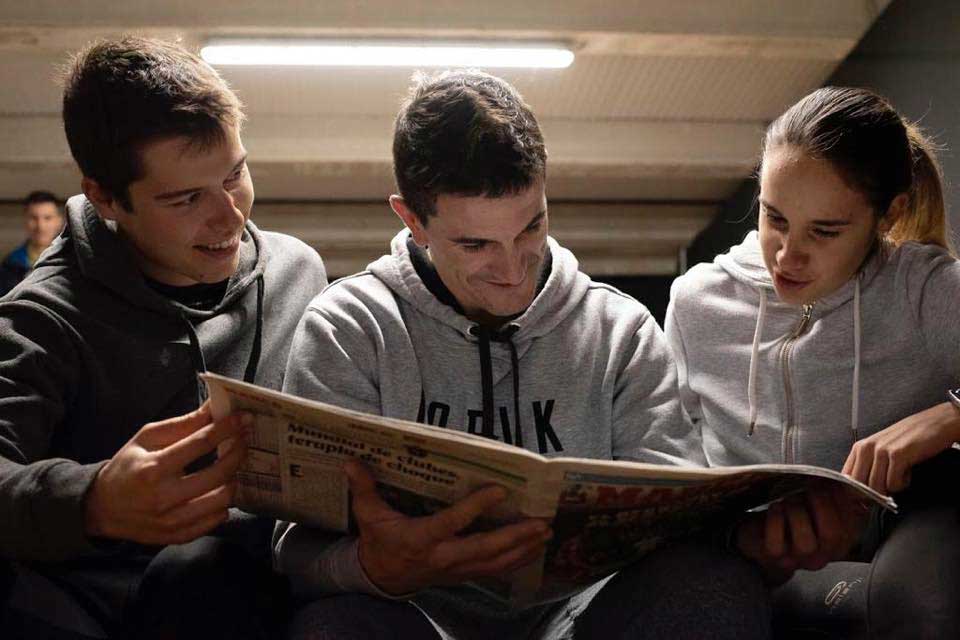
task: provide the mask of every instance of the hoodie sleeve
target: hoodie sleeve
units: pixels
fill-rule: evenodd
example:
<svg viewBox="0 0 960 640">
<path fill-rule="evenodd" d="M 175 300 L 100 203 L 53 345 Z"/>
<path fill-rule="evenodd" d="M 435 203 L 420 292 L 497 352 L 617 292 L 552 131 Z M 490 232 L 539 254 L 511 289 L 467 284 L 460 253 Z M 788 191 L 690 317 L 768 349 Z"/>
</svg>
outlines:
<svg viewBox="0 0 960 640">
<path fill-rule="evenodd" d="M 51 563 L 99 553 L 84 533 L 84 513 L 85 497 L 103 463 L 83 465 L 70 460 L 49 457 L 55 441 L 61 436 L 70 390 L 76 388 L 76 353 L 73 345 L 55 316 L 41 306 L 25 301 L 0 302 L 0 514 L 0 555 L 22 561 Z"/>
<path fill-rule="evenodd" d="M 352 314 L 346 305 L 332 304 L 329 295 L 321 294 L 308 308 L 295 333 L 286 370 L 283 391 L 314 400 L 368 413 L 381 414 L 381 406 L 376 374 L 376 353 L 375 338 L 365 331 L 360 320 L 362 309 Z M 295 523 L 279 522 L 274 539 L 273 557 L 275 569 L 289 577 L 294 591 L 299 597 L 315 597 L 326 593 L 357 592 L 389 597 L 369 581 L 359 562 L 356 538 Z"/>
<path fill-rule="evenodd" d="M 675 364 L 663 332 L 648 312 L 643 319 L 630 344 L 624 347 L 624 352 L 631 354 L 619 377 L 614 397 L 613 417 L 614 431 L 614 458 L 659 464 L 692 465 L 706 466 L 699 430 L 683 419 L 677 395 L 677 376 Z"/>
<path fill-rule="evenodd" d="M 699 395 L 691 389 L 689 378 L 689 372 L 686 347 L 680 321 L 683 314 L 680 310 L 682 306 L 680 288 L 682 277 L 678 277 L 671 287 L 670 299 L 665 317 L 665 335 L 676 364 L 678 379 L 678 391 L 684 420 L 690 423 L 691 427 L 700 430 L 699 426 L 702 419 L 702 413 Z"/>
<path fill-rule="evenodd" d="M 927 356 L 960 385 L 960 325 L 957 321 L 957 307 L 960 302 L 960 262 L 940 247 L 911 245 L 902 248 L 904 260 L 901 264 L 900 281 L 906 293 L 927 348 Z M 905 333 L 911 329 L 904 327 Z"/>
</svg>

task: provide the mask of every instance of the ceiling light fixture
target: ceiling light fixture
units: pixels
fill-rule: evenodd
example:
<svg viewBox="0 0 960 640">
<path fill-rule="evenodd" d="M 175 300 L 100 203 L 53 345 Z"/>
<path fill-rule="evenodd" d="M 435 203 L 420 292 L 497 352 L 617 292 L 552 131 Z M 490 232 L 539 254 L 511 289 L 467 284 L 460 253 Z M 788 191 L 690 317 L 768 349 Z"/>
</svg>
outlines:
<svg viewBox="0 0 960 640">
<path fill-rule="evenodd" d="M 571 50 L 556 46 L 459 44 L 388 43 L 267 41 L 231 41 L 212 41 L 201 49 L 201 57 L 212 65 L 294 66 L 315 66 L 368 67 L 377 66 L 400 67 L 466 67 L 489 68 L 566 68 L 573 62 L 574 54 Z"/>
</svg>

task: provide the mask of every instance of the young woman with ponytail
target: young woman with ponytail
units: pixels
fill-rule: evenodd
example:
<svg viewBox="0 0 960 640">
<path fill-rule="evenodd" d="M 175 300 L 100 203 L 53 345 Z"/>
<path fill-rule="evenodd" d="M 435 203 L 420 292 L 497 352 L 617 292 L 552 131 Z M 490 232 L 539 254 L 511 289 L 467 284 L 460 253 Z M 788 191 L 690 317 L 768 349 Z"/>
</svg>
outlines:
<svg viewBox="0 0 960 640">
<path fill-rule="evenodd" d="M 763 140 L 759 198 L 759 229 L 711 264 L 699 264 L 674 282 L 665 328 L 678 362 L 681 399 L 691 422 L 702 431 L 706 456 L 713 466 L 771 463 L 813 464 L 844 472 L 899 500 L 899 515 L 870 513 L 841 491 L 813 491 L 746 518 L 732 540 L 763 567 L 773 584 L 789 581 L 774 592 L 775 609 L 782 617 L 802 609 L 844 636 L 960 638 L 960 516 L 956 488 L 960 475 L 959 452 L 951 448 L 960 438 L 960 408 L 949 401 L 947 392 L 960 386 L 960 271 L 945 214 L 942 178 L 933 147 L 915 125 L 905 122 L 886 100 L 866 90 L 828 87 L 809 94 L 771 124 Z"/>
</svg>

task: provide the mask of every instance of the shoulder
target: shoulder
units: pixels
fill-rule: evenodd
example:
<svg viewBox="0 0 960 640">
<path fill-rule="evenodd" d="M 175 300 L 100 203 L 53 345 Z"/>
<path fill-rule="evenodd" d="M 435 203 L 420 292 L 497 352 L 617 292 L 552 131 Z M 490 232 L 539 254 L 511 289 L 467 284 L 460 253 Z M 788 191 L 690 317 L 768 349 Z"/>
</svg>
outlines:
<svg viewBox="0 0 960 640">
<path fill-rule="evenodd" d="M 731 285 L 735 281 L 727 271 L 714 262 L 703 262 L 695 265 L 683 274 L 676 277 L 671 286 L 671 301 L 680 300 L 685 300 L 698 297 L 702 295 L 715 293 Z"/>
<path fill-rule="evenodd" d="M 280 269 L 303 268 L 307 266 L 319 269 L 323 269 L 322 259 L 317 251 L 299 239 L 282 233 L 258 230 L 260 239 L 264 246 L 270 254 L 271 263 L 276 262 Z"/>
<path fill-rule="evenodd" d="M 378 324 L 390 322 L 402 321 L 397 300 L 391 290 L 378 278 L 369 271 L 363 271 L 336 280 L 327 285 L 313 300 L 308 307 L 308 312 L 317 313 L 329 319 L 339 318 L 344 319 L 350 318 L 355 322 L 372 322 Z"/>
<path fill-rule="evenodd" d="M 960 272 L 960 261 L 946 249 L 938 245 L 924 244 L 913 242 L 907 242 L 894 249 L 886 259 L 885 266 L 895 272 L 899 278 L 905 279 L 909 282 L 924 281 L 932 276 L 944 273 L 954 274 L 956 278 Z"/>
</svg>

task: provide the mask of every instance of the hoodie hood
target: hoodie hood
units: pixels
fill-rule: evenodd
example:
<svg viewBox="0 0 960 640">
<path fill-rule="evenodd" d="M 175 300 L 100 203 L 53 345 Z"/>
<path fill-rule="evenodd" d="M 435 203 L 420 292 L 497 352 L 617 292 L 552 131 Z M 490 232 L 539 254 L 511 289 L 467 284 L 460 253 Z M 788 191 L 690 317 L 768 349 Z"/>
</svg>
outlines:
<svg viewBox="0 0 960 640">
<path fill-rule="evenodd" d="M 134 306 L 166 316 L 179 319 L 183 325 L 192 348 L 196 369 L 200 372 L 207 371 L 207 365 L 194 324 L 216 316 L 230 307 L 252 286 L 257 286 L 256 313 L 253 339 L 244 376 L 244 381 L 253 382 L 258 368 L 262 346 L 264 285 L 263 274 L 269 260 L 262 237 L 254 224 L 248 220 L 241 238 L 238 268 L 230 278 L 222 299 L 211 309 L 195 309 L 180 304 L 163 296 L 149 286 L 136 263 L 131 247 L 120 238 L 114 227 L 103 220 L 85 196 L 78 195 L 68 199 L 66 228 L 53 251 L 45 259 L 45 263 L 52 265 L 69 257 L 64 255 L 72 245 L 75 261 L 83 275 L 112 291 Z M 198 383 L 197 388 L 201 403 L 205 396 L 205 386 Z"/>
</svg>

